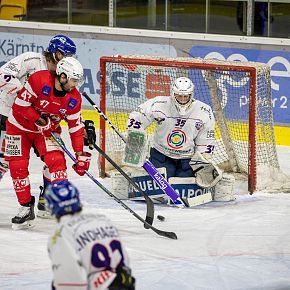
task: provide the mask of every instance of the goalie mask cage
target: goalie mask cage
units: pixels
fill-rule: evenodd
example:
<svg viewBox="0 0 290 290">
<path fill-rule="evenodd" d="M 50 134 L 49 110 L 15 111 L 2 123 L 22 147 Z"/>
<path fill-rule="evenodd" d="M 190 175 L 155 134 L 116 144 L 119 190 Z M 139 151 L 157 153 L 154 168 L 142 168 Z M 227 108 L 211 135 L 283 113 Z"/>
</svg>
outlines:
<svg viewBox="0 0 290 290">
<path fill-rule="evenodd" d="M 100 105 L 101 111 L 106 114 L 113 124 L 122 134 L 126 134 L 126 123 L 129 113 L 146 100 L 158 96 L 170 96 L 172 84 L 176 78 L 183 76 L 190 78 L 195 86 L 193 97 L 211 106 L 215 114 L 216 124 L 215 132 L 216 138 L 216 145 L 213 157 L 214 163 L 226 171 L 242 173 L 248 176 L 248 192 L 253 193 L 257 188 L 257 170 L 279 170 L 279 166 L 275 143 L 272 109 L 270 67 L 264 63 L 224 61 L 195 58 L 175 58 L 135 55 L 100 58 L 100 84 L 101 88 Z M 100 117 L 100 147 L 109 154 L 120 164 L 125 144 L 117 134 Z M 102 177 L 108 169 L 104 158 L 100 157 L 100 168 Z M 149 135 L 153 130 L 149 128 Z"/>
</svg>

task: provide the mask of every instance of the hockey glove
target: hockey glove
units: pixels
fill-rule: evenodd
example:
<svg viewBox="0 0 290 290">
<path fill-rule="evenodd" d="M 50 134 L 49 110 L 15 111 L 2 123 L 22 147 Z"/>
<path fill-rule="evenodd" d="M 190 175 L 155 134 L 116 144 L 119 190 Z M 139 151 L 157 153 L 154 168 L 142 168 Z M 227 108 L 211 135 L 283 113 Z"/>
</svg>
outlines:
<svg viewBox="0 0 290 290">
<path fill-rule="evenodd" d="M 51 132 L 55 131 L 55 124 L 51 121 L 49 117 L 42 117 L 35 122 L 35 126 L 37 127 L 38 131 L 46 137 L 51 137 Z"/>
<path fill-rule="evenodd" d="M 215 165 L 209 160 L 208 160 L 201 155 L 201 153 L 197 152 L 192 156 L 192 157 L 189 163 L 193 171 L 193 173 L 196 179 L 196 183 L 201 187 L 205 188 L 209 188 L 214 186 L 218 183 L 217 182 L 221 180 L 222 176 L 222 171 Z"/>
<path fill-rule="evenodd" d="M 82 154 L 76 156 L 77 161 L 72 167 L 76 172 L 78 174 L 81 176 L 82 176 L 86 173 L 84 172 L 89 169 L 91 157 L 91 154 L 87 152 L 83 152 Z"/>
<path fill-rule="evenodd" d="M 89 147 L 91 150 L 94 149 L 94 145 L 96 141 L 96 135 L 95 131 L 94 122 L 91 120 L 87 120 L 84 122 L 85 128 L 84 145 Z"/>
<path fill-rule="evenodd" d="M 116 272 L 117 276 L 109 287 L 108 289 L 111 290 L 135 290 L 135 279 L 131 274 L 131 270 L 127 267 L 123 266 L 118 268 Z"/>
</svg>

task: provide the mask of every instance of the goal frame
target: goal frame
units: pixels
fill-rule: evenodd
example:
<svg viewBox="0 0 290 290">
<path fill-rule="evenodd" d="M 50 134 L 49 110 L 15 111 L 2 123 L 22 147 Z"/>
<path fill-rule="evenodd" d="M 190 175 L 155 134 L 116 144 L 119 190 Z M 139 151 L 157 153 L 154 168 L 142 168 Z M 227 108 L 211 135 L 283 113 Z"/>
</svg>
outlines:
<svg viewBox="0 0 290 290">
<path fill-rule="evenodd" d="M 253 66 L 241 65 L 237 62 L 234 66 L 231 61 L 230 64 L 214 63 L 196 63 L 169 59 L 169 60 L 150 59 L 150 56 L 146 59 L 120 57 L 102 56 L 100 59 L 100 108 L 103 113 L 106 114 L 106 64 L 109 63 L 155 66 L 184 68 L 189 69 L 216 70 L 231 71 L 246 72 L 250 75 L 249 82 L 249 110 L 248 121 L 249 125 L 248 140 L 248 190 L 250 194 L 256 191 L 257 182 L 256 157 L 256 129 L 257 125 L 256 120 L 256 104 L 257 82 L 257 68 Z M 100 146 L 102 150 L 106 152 L 106 121 L 100 116 Z M 106 176 L 105 168 L 105 158 L 101 156 L 99 158 L 100 174 L 101 178 Z"/>
</svg>

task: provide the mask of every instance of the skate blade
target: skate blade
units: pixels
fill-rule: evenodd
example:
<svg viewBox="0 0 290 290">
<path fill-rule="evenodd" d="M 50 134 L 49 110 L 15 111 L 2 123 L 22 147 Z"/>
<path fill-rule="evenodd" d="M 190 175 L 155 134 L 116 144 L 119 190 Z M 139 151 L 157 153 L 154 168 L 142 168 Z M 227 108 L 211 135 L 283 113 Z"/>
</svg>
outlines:
<svg viewBox="0 0 290 290">
<path fill-rule="evenodd" d="M 36 212 L 37 217 L 44 219 L 54 219 L 54 218 L 49 212 L 38 210 L 37 214 Z"/>
<path fill-rule="evenodd" d="M 22 224 L 16 224 L 12 223 L 12 229 L 15 230 L 24 230 L 32 228 L 35 226 L 34 221 L 35 220 L 31 220 L 27 221 Z"/>
</svg>

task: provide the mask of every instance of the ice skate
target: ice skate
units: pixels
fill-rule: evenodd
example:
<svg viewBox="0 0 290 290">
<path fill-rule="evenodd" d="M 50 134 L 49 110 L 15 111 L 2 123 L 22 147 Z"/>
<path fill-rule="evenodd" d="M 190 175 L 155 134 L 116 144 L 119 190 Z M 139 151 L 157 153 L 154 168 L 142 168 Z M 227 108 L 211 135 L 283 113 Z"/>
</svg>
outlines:
<svg viewBox="0 0 290 290">
<path fill-rule="evenodd" d="M 38 209 L 37 213 L 37 217 L 45 219 L 53 219 L 53 218 L 50 213 L 50 212 L 46 210 L 45 205 L 44 190 L 43 186 L 40 186 L 40 194 L 37 207 Z"/>
<path fill-rule="evenodd" d="M 19 209 L 18 214 L 14 217 L 12 219 L 12 229 L 15 230 L 26 229 L 30 228 L 34 226 L 34 222 L 35 218 L 34 209 L 35 199 L 33 195 L 30 202 L 26 204 L 21 205 Z"/>
</svg>

